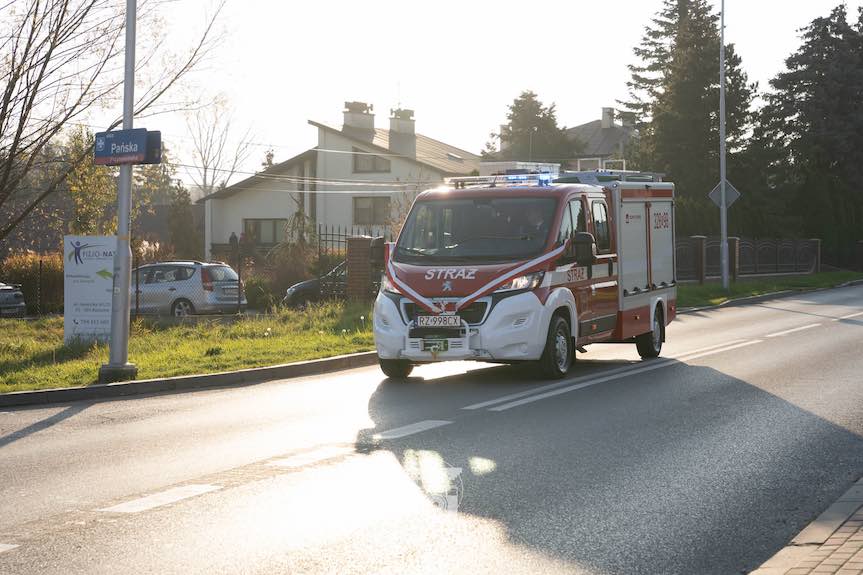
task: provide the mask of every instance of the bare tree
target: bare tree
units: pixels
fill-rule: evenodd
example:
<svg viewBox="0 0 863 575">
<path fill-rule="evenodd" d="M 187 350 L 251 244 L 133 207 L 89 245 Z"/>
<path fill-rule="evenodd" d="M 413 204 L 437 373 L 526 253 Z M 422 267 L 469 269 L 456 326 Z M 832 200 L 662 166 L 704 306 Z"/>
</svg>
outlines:
<svg viewBox="0 0 863 575">
<path fill-rule="evenodd" d="M 4 86 L 0 95 L 0 240 L 4 239 L 44 200 L 59 189 L 66 178 L 93 150 L 88 148 L 69 158 L 45 157 L 49 145 L 65 127 L 83 121 L 89 113 L 118 100 L 123 77 L 125 3 L 120 0 L 0 0 L 0 86 Z M 225 0 L 219 0 L 200 35 L 186 53 L 170 59 L 165 50 L 164 37 L 154 36 L 139 43 L 137 63 L 140 78 L 146 80 L 133 107 L 137 117 L 179 108 L 182 104 L 162 102 L 163 96 L 206 57 L 218 40 L 214 27 Z M 138 28 L 158 30 L 160 9 L 165 0 L 140 0 L 138 15 Z M 35 189 L 29 176 L 43 161 L 62 165 Z M 121 123 L 119 117 L 106 128 L 113 129 Z M 159 69 L 152 77 L 147 77 L 147 70 Z"/>
<path fill-rule="evenodd" d="M 194 170 L 190 175 L 192 179 L 205 195 L 212 193 L 216 188 L 227 185 L 238 169 L 248 157 L 251 146 L 249 128 L 234 142 L 233 118 L 223 96 L 218 96 L 212 105 L 200 108 L 187 115 L 187 124 L 193 144 Z"/>
</svg>

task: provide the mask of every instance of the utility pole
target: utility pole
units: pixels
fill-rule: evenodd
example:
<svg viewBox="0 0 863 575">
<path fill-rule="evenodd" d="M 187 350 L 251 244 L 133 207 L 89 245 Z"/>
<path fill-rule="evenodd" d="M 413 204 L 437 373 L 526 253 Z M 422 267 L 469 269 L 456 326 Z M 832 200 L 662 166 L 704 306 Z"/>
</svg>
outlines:
<svg viewBox="0 0 863 575">
<path fill-rule="evenodd" d="M 729 259 L 727 225 L 726 167 L 726 144 L 725 121 L 726 112 L 725 105 L 725 61 L 724 30 L 725 2 L 722 0 L 721 5 L 720 34 L 720 116 L 719 120 L 720 142 L 720 225 L 721 229 L 720 236 L 721 272 L 723 289 L 729 290 Z"/>
<path fill-rule="evenodd" d="M 134 379 L 137 375 L 137 366 L 128 362 L 129 322 L 130 316 L 131 254 L 130 241 L 130 228 L 132 165 L 123 163 L 120 168 L 118 184 L 118 203 L 117 216 L 118 220 L 117 241 L 114 264 L 109 364 L 101 365 L 99 375 L 100 383 L 129 380 Z M 123 116 L 123 130 L 133 129 L 135 48 L 136 28 L 136 0 L 127 0 L 125 40 L 125 62 Z"/>
</svg>

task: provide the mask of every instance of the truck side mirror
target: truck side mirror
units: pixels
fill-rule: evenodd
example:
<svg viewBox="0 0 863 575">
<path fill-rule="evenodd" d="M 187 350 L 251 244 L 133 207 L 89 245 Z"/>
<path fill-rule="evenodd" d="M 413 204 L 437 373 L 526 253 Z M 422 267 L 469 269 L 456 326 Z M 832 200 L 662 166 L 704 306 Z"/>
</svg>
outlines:
<svg viewBox="0 0 863 575">
<path fill-rule="evenodd" d="M 592 266 L 596 259 L 597 249 L 595 239 L 592 234 L 585 232 L 576 232 L 571 237 L 569 248 L 572 260 L 579 266 Z"/>
<path fill-rule="evenodd" d="M 370 257 L 372 266 L 376 268 L 382 268 L 384 264 L 385 241 L 383 237 L 376 237 L 371 240 L 370 249 Z"/>
</svg>

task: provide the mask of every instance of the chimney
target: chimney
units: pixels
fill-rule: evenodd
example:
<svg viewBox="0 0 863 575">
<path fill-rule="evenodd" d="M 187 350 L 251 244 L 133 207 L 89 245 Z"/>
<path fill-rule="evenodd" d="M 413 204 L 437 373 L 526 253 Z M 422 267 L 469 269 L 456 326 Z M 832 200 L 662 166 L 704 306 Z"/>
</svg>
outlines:
<svg viewBox="0 0 863 575">
<path fill-rule="evenodd" d="M 620 116 L 623 128 L 634 128 L 636 120 L 636 114 L 633 112 L 620 112 Z"/>
<path fill-rule="evenodd" d="M 374 122 L 373 105 L 369 105 L 364 102 L 353 101 L 344 103 L 343 120 L 343 131 L 353 130 L 366 131 L 373 135 L 374 129 Z"/>
<path fill-rule="evenodd" d="M 389 149 L 393 152 L 405 156 L 412 157 L 416 157 L 416 139 L 414 114 L 414 110 L 397 108 L 391 110 L 389 138 Z"/>
<path fill-rule="evenodd" d="M 608 107 L 603 107 L 602 110 L 601 128 L 606 129 L 614 127 L 614 108 Z"/>
<path fill-rule="evenodd" d="M 500 124 L 500 150 L 501 152 L 509 148 L 511 144 L 505 136 L 506 130 L 508 129 L 508 125 L 504 124 Z"/>
</svg>

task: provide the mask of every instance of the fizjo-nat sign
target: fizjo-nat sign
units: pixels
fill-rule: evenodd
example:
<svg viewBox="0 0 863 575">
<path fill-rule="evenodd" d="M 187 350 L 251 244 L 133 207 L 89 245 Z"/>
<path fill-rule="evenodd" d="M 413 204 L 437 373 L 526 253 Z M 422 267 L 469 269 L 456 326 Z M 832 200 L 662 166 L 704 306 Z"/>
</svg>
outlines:
<svg viewBox="0 0 863 575">
<path fill-rule="evenodd" d="M 149 164 L 157 164 L 161 162 L 161 133 L 157 131 L 149 131 L 143 128 L 105 132 L 95 134 L 94 153 L 94 164 L 99 165 Z"/>
</svg>

